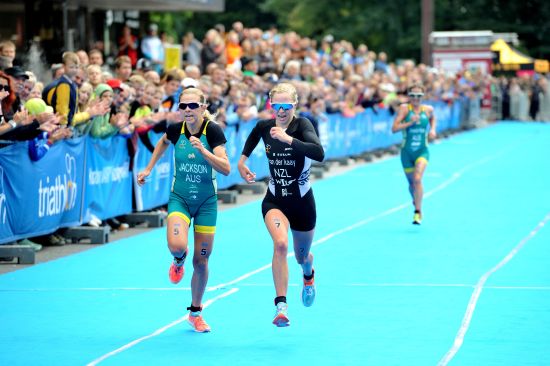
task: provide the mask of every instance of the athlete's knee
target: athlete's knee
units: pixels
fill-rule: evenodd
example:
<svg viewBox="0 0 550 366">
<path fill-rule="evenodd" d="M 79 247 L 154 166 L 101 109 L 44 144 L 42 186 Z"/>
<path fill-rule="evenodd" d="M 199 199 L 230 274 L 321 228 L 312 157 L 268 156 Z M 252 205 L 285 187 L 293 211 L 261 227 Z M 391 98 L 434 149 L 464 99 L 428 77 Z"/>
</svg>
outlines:
<svg viewBox="0 0 550 366">
<path fill-rule="evenodd" d="M 278 240 L 274 240 L 274 250 L 275 254 L 286 256 L 288 251 L 288 240 L 286 239 L 276 239 Z"/>
<path fill-rule="evenodd" d="M 187 240 L 184 238 L 169 237 L 171 238 L 168 238 L 168 246 L 171 252 L 182 252 L 186 250 L 187 248 Z"/>
<path fill-rule="evenodd" d="M 295 257 L 297 261 L 297 263 L 301 265 L 306 263 L 312 261 L 313 257 L 313 256 L 309 250 L 306 252 L 304 248 L 300 248 L 296 253 L 295 251 Z"/>
<path fill-rule="evenodd" d="M 421 175 L 419 173 L 415 173 L 413 176 L 413 180 L 414 186 L 418 186 L 422 184 Z"/>
<path fill-rule="evenodd" d="M 193 266 L 195 271 L 201 272 L 205 272 L 208 268 L 208 257 L 202 256 L 198 255 L 200 256 L 194 256 L 193 259 Z"/>
</svg>

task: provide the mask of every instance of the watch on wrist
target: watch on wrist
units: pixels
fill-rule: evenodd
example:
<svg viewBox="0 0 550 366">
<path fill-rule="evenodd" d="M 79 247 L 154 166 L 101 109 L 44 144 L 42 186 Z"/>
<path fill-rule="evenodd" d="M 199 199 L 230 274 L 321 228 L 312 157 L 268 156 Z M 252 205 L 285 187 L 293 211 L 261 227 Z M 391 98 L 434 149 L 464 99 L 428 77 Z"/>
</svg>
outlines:
<svg viewBox="0 0 550 366">
<path fill-rule="evenodd" d="M 13 120 L 9 120 L 8 123 L 9 124 L 10 124 L 12 128 L 16 128 L 17 127 L 17 123 Z"/>
</svg>

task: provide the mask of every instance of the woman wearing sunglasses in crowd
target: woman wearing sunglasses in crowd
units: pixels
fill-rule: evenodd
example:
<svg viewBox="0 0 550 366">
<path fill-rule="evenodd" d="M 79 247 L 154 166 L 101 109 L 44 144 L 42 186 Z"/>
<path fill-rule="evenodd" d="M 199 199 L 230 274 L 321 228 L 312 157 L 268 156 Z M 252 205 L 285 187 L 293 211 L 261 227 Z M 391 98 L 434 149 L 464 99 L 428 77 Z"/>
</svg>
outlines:
<svg viewBox="0 0 550 366">
<path fill-rule="evenodd" d="M 33 123 L 33 119 L 28 117 L 27 111 L 17 111 L 13 108 L 16 102 L 16 94 L 13 89 L 9 76 L 0 70 L 0 135 L 2 135 L 2 139 L 9 140 L 11 139 L 20 140 L 32 139 L 41 132 L 37 131 L 38 123 L 34 127 L 29 129 L 26 133 L 19 136 L 16 134 L 19 130 L 14 132 L 14 130 L 18 129 L 22 126 L 30 127 L 29 123 Z"/>
<path fill-rule="evenodd" d="M 436 138 L 436 121 L 432 106 L 420 104 L 424 95 L 424 87 L 420 85 L 416 84 L 408 88 L 409 103 L 402 104 L 392 126 L 392 132 L 403 131 L 403 139 L 401 147 L 401 160 L 404 171 L 409 184 L 409 191 L 413 199 L 414 209 L 413 224 L 420 225 L 422 218 L 422 208 L 423 188 L 422 179 L 424 172 L 429 160 L 428 141 L 428 137 L 432 139 Z"/>
<path fill-rule="evenodd" d="M 288 243 L 288 229 L 292 232 L 295 257 L 303 270 L 302 302 L 307 307 L 311 306 L 315 298 L 313 256 L 310 252 L 316 221 L 316 211 L 315 202 L 309 179 L 311 160 L 322 161 L 324 157 L 324 151 L 312 125 L 308 119 L 295 117 L 298 100 L 296 89 L 290 83 L 280 83 L 269 92 L 270 102 L 275 114 L 275 118 L 258 122 L 246 140 L 238 166 L 241 177 L 249 183 L 254 182 L 256 175 L 244 164 L 261 139 L 263 140 L 269 164 L 270 176 L 267 193 L 262 203 L 262 211 L 266 227 L 273 240 L 272 270 L 276 293 L 275 301 L 276 313 L 272 323 L 279 327 L 290 325 L 287 311 L 288 267 L 287 259 Z"/>
<path fill-rule="evenodd" d="M 217 217 L 217 196 L 216 171 L 226 175 L 230 174 L 230 166 L 225 147 L 226 139 L 220 126 L 212 120 L 212 116 L 207 112 L 206 98 L 202 91 L 196 88 L 188 88 L 182 92 L 179 102 L 179 112 L 184 121 L 168 125 L 167 131 L 159 141 L 145 170 L 138 174 L 138 184 L 143 185 L 150 174 L 155 164 L 170 144 L 174 144 L 175 170 L 168 206 L 168 220 L 167 237 L 169 249 L 174 258 L 169 270 L 169 280 L 175 284 L 180 282 L 184 274 L 184 262 L 188 253 L 188 235 L 191 219 L 193 219 L 194 233 L 193 275 L 191 281 L 192 299 L 189 318 L 189 322 L 196 332 L 209 332 L 210 328 L 201 315 L 202 301 L 208 278 L 208 260 L 212 251 Z"/>
</svg>

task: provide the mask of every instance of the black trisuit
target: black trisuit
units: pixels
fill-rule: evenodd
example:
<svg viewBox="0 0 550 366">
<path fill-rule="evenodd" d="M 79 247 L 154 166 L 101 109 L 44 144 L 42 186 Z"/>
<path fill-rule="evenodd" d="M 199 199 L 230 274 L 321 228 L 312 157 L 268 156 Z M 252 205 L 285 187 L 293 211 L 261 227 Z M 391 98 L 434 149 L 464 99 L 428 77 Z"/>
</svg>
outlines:
<svg viewBox="0 0 550 366">
<path fill-rule="evenodd" d="M 261 138 L 264 142 L 269 165 L 270 175 L 268 190 L 262 204 L 262 212 L 264 217 L 270 209 L 280 209 L 288 219 L 292 230 L 301 231 L 309 231 L 315 228 L 316 220 L 316 213 L 315 202 L 309 179 L 311 159 L 321 162 L 324 158 L 324 151 L 312 124 L 308 119 L 294 117 L 286 130 L 287 134 L 293 138 L 291 146 L 271 137 L 270 132 L 271 128 L 276 126 L 275 119 L 257 121 L 256 125 L 248 137 L 243 150 L 242 154 L 249 157 Z"/>
</svg>

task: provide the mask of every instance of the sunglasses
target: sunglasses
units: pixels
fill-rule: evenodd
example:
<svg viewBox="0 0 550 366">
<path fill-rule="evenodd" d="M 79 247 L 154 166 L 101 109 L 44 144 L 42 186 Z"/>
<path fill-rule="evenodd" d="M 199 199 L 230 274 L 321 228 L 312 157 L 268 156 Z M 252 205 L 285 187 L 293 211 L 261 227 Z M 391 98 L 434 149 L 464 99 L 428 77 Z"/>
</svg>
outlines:
<svg viewBox="0 0 550 366">
<path fill-rule="evenodd" d="M 418 99 L 423 97 L 425 95 L 422 93 L 409 93 L 408 96 L 412 98 L 418 98 Z"/>
<path fill-rule="evenodd" d="M 10 89 L 9 85 L 5 84 L 6 85 L 0 85 L 0 91 L 4 90 L 5 91 L 9 92 L 10 90 Z"/>
<path fill-rule="evenodd" d="M 293 108 L 295 104 L 291 103 L 275 103 L 271 105 L 273 106 L 272 107 L 275 111 L 279 111 L 281 108 L 285 111 L 287 111 Z"/>
<path fill-rule="evenodd" d="M 202 105 L 199 103 L 194 102 L 192 103 L 179 103 L 179 109 L 184 110 L 188 107 L 190 108 L 188 109 L 194 110 L 200 107 Z"/>
</svg>

